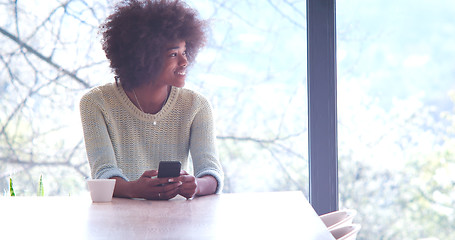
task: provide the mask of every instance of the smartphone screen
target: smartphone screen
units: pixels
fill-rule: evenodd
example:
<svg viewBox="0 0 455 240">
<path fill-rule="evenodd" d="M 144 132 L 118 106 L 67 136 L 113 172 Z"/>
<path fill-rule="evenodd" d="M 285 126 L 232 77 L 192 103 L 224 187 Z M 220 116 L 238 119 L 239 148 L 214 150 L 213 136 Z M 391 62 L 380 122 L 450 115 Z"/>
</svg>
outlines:
<svg viewBox="0 0 455 240">
<path fill-rule="evenodd" d="M 181 164 L 179 161 L 160 161 L 158 171 L 158 178 L 165 178 L 178 177 L 180 176 Z"/>
</svg>

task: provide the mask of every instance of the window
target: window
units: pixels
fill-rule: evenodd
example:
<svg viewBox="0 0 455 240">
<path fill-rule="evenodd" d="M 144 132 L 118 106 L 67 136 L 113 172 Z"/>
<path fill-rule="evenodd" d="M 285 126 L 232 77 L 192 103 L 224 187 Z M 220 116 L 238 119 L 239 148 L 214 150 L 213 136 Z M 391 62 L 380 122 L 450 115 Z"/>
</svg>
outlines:
<svg viewBox="0 0 455 240">
<path fill-rule="evenodd" d="M 455 171 L 455 96 L 455 49 L 453 45 L 455 38 L 455 5 L 453 1 L 368 1 L 344 0 L 337 3 L 338 116 L 339 182 L 340 208 L 356 208 L 359 212 L 357 219 L 362 225 L 358 239 L 454 239 Z"/>
<path fill-rule="evenodd" d="M 219 143 L 222 163 L 226 174 L 225 192 L 271 191 L 300 190 L 308 194 L 307 134 L 306 65 L 306 46 L 305 1 L 265 1 L 253 1 L 194 1 L 190 2 L 207 18 L 211 19 L 213 28 L 212 35 L 207 47 L 200 55 L 188 81 L 191 86 L 200 90 L 210 97 L 216 112 Z"/>
<path fill-rule="evenodd" d="M 210 40 L 187 77 L 187 87 L 198 90 L 208 97 L 215 110 L 221 160 L 226 174 L 225 192 L 301 190 L 308 195 L 306 72 L 306 44 L 305 1 L 247 1 L 243 0 L 217 1 L 199 1 L 187 1 L 198 10 L 203 18 L 210 18 L 212 27 Z M 46 195 L 78 195 L 86 190 L 84 179 L 90 176 L 82 136 L 78 105 L 80 97 L 90 87 L 114 81 L 99 42 L 98 26 L 110 12 L 113 1 L 70 1 L 64 4 L 57 1 L 48 1 L 44 4 L 33 1 L 18 1 L 0 4 L 2 22 L 0 38 L 0 93 L 2 97 L 0 116 L 0 184 L 4 194 L 8 193 L 8 177 L 13 178 L 17 195 L 35 195 L 41 173 Z"/>
</svg>

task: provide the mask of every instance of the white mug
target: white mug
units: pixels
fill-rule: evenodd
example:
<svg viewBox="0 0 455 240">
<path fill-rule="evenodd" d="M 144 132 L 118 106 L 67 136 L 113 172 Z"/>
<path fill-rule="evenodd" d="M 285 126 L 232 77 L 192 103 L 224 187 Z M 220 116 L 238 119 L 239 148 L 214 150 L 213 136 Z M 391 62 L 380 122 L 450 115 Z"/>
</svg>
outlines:
<svg viewBox="0 0 455 240">
<path fill-rule="evenodd" d="M 109 202 L 112 200 L 116 179 L 90 179 L 88 180 L 87 181 L 88 187 L 90 192 L 92 201 L 95 202 Z"/>
</svg>

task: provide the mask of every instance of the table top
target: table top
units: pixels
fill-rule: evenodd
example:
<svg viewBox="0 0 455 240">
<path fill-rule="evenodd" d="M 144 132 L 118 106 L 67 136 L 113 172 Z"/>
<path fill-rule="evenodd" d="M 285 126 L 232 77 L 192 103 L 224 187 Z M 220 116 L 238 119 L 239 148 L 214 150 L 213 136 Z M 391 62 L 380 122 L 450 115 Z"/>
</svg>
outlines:
<svg viewBox="0 0 455 240">
<path fill-rule="evenodd" d="M 7 239 L 157 239 L 300 239 L 317 240 L 334 239 L 301 192 L 271 192 L 267 193 L 246 193 L 222 194 L 199 197 L 189 200 L 177 198 L 167 201 L 155 201 L 132 199 L 113 198 L 113 202 L 105 203 L 92 203 L 89 197 L 0 197 L 0 239 Z"/>
</svg>

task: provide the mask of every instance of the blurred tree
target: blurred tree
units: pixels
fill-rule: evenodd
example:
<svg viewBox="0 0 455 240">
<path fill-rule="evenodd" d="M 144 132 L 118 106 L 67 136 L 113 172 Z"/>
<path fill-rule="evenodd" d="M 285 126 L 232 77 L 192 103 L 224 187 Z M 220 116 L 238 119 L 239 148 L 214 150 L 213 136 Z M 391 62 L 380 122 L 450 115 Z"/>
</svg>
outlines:
<svg viewBox="0 0 455 240">
<path fill-rule="evenodd" d="M 341 147 L 339 159 L 340 208 L 355 208 L 359 213 L 356 221 L 362 224 L 362 230 L 359 234 L 358 239 L 416 239 L 428 237 L 436 237 L 440 239 L 450 239 L 454 237 L 455 186 L 455 166 L 454 123 L 455 111 L 444 113 L 445 122 L 435 125 L 434 116 L 431 112 L 421 108 L 419 112 L 411 110 L 414 114 L 406 117 L 403 109 L 391 109 L 390 111 L 402 113 L 392 118 L 389 111 L 382 114 L 383 120 L 388 119 L 393 122 L 394 127 L 381 126 L 380 122 L 389 125 L 387 121 L 379 121 L 370 124 L 376 128 L 366 131 L 362 128 L 348 132 L 352 138 L 364 139 L 352 145 L 346 142 L 340 142 Z M 407 154 L 395 156 L 391 161 L 389 154 L 379 155 L 378 150 L 385 149 L 385 145 L 390 152 L 401 148 Z M 355 116 L 360 121 L 368 121 L 373 111 L 373 106 L 366 106 L 361 115 Z M 437 125 L 449 126 L 444 130 L 446 134 L 439 132 Z M 429 131 L 426 127 L 430 122 L 436 126 Z M 348 137 L 341 135 L 339 139 L 348 139 Z M 431 150 L 426 152 L 428 143 Z M 370 135 L 378 137 L 369 139 Z M 430 144 L 427 138 L 432 138 Z"/>
<path fill-rule="evenodd" d="M 42 173 L 53 187 L 46 187 L 49 195 L 75 193 L 85 189 L 83 178 L 88 177 L 88 172 L 78 119 L 78 99 L 83 91 L 90 87 L 98 76 L 98 72 L 105 72 L 106 62 L 95 44 L 97 28 L 106 9 L 104 5 L 100 8 L 100 2 L 92 2 L 90 7 L 85 1 L 70 1 L 65 2 L 53 1 L 42 2 L 28 1 L 6 1 L 0 4 L 1 19 L 0 34 L 0 88 L 2 99 L 0 103 L 0 153 L 2 188 L 5 179 L 11 175 L 15 180 L 16 191 L 28 194 L 36 193 L 38 176 Z M 62 186 L 69 183 L 68 188 L 63 190 Z"/>
</svg>

